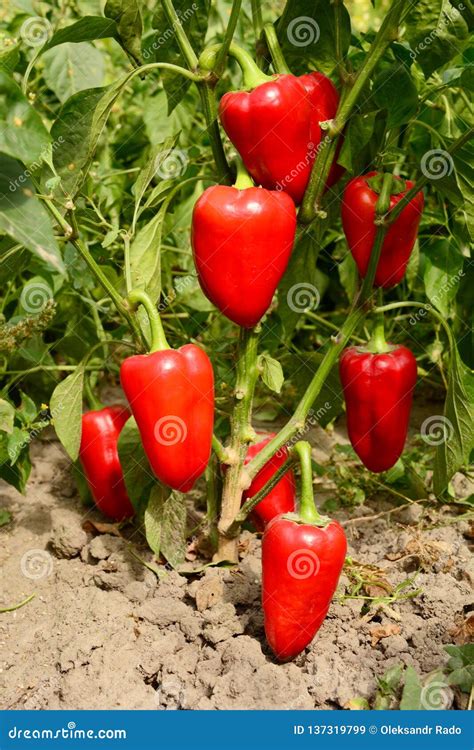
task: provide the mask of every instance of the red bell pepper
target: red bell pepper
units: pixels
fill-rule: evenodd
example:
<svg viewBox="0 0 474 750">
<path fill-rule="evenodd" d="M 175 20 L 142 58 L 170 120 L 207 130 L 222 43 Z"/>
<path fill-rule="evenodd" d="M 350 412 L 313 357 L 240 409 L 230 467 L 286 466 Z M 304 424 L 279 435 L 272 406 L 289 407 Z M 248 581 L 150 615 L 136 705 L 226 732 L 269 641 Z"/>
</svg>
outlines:
<svg viewBox="0 0 474 750">
<path fill-rule="evenodd" d="M 192 243 L 195 263 L 201 287 L 206 295 L 226 317 L 242 327 L 251 328 L 257 324 L 269 307 L 276 289 L 286 269 L 292 250 L 296 228 L 296 211 L 292 199 L 285 193 L 253 187 L 249 177 L 241 171 L 234 187 L 219 185 L 208 188 L 199 199 L 194 208 L 192 223 Z"/>
<path fill-rule="evenodd" d="M 313 639 L 325 618 L 343 566 L 347 548 L 346 538 L 342 528 L 336 521 L 320 516 L 314 505 L 311 469 L 311 450 L 308 443 L 299 442 L 294 447 L 300 455 L 302 466 L 302 488 L 299 513 L 291 513 L 278 516 L 269 523 L 265 530 L 262 543 L 262 597 L 265 632 L 270 647 L 280 661 L 287 661 L 298 655 Z"/>
<path fill-rule="evenodd" d="M 130 416 L 129 410 L 125 406 L 116 405 L 86 412 L 82 418 L 82 432 L 79 456 L 90 491 L 97 506 L 105 515 L 117 521 L 121 521 L 133 515 L 134 510 L 127 493 L 117 447 L 120 432 Z"/>
<path fill-rule="evenodd" d="M 247 169 L 257 183 L 268 189 L 282 190 L 288 193 L 298 205 L 302 201 L 322 136 L 320 122 L 333 118 L 337 111 L 339 96 L 330 79 L 316 72 L 299 77 L 289 74 L 266 76 L 246 53 L 233 45 L 232 50 L 242 67 L 245 87 L 252 90 L 225 93 L 219 104 L 219 114 L 224 129 L 241 156 Z M 333 168 L 327 185 L 332 184 L 341 174 L 341 168 Z"/>
<path fill-rule="evenodd" d="M 290 469 L 269 493 L 259 502 L 250 515 L 251 520 L 258 531 L 263 531 L 266 525 L 276 516 L 283 513 L 295 511 L 295 498 L 296 492 L 294 472 Z M 284 446 L 271 458 L 257 474 L 249 487 L 243 494 L 243 502 L 257 493 L 271 478 L 280 467 L 284 464 L 288 457 L 288 449 Z M 275 437 L 276 433 L 269 433 L 260 441 L 252 445 L 248 448 L 245 460 L 245 466 Z"/>
<path fill-rule="evenodd" d="M 340 376 L 345 398 L 349 438 L 355 451 L 363 463 L 370 471 L 378 473 L 389 469 L 394 465 L 402 453 L 407 435 L 413 392 L 417 378 L 417 367 L 415 358 L 409 349 L 403 346 L 394 346 L 386 345 L 386 350 L 378 353 L 363 347 L 350 347 L 343 352 L 340 359 Z"/>
<path fill-rule="evenodd" d="M 176 350 L 169 348 L 164 335 L 156 308 L 143 292 L 133 292 L 129 297 L 132 304 L 143 303 L 149 316 L 152 332 L 151 353 L 129 357 L 122 362 L 120 373 L 121 382 L 139 429 L 144 450 L 155 474 L 159 480 L 173 489 L 188 492 L 205 470 L 210 456 L 213 428 L 214 400 L 214 382 L 212 365 L 206 353 L 199 347 L 193 344 L 187 344 Z"/>
<path fill-rule="evenodd" d="M 355 178 L 349 182 L 344 191 L 342 206 L 342 223 L 347 242 L 362 277 L 366 275 L 376 232 L 375 219 L 377 202 L 382 182 L 383 175 L 373 171 L 365 175 Z M 377 266 L 374 285 L 385 288 L 393 287 L 402 280 L 416 239 L 424 204 L 423 192 L 419 192 L 405 207 L 387 232 L 383 242 L 380 259 Z M 389 208 L 393 208 L 413 185 L 412 181 L 395 178 Z"/>
</svg>

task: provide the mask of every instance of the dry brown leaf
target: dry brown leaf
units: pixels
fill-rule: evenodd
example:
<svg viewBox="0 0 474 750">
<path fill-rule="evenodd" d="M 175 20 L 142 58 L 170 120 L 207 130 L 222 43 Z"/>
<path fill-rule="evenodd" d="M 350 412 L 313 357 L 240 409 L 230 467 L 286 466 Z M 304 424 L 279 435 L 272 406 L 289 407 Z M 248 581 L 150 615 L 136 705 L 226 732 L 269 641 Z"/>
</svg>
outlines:
<svg viewBox="0 0 474 750">
<path fill-rule="evenodd" d="M 373 648 L 376 647 L 380 640 L 391 636 L 400 634 L 401 630 L 401 626 L 391 623 L 383 625 L 376 625 L 370 629 L 371 639 L 371 645 Z"/>
<path fill-rule="evenodd" d="M 86 532 L 97 534 L 110 534 L 118 537 L 122 536 L 120 532 L 118 524 L 103 522 L 98 522 L 88 519 L 83 522 L 82 527 Z"/>
</svg>

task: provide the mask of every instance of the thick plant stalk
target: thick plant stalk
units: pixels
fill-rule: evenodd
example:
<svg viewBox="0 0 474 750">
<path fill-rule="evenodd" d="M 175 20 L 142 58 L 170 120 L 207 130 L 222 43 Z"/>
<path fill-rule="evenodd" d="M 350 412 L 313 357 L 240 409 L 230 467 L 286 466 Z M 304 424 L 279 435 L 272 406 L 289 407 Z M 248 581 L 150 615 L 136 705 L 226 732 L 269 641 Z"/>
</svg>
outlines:
<svg viewBox="0 0 474 750">
<path fill-rule="evenodd" d="M 373 292 L 373 283 L 387 228 L 385 217 L 389 206 L 393 176 L 389 173 L 384 176 L 384 180 L 376 208 L 376 222 L 378 227 L 366 277 L 352 310 L 341 329 L 339 335 L 331 338 L 331 344 L 305 393 L 301 399 L 292 418 L 276 437 L 268 443 L 246 467 L 247 473 L 252 480 L 275 452 L 297 435 L 302 433 L 310 410 L 332 368 L 336 363 L 343 349 L 356 328 L 365 316 L 367 304 Z"/>
<path fill-rule="evenodd" d="M 235 391 L 235 403 L 231 423 L 231 438 L 228 453 L 230 463 L 225 475 L 221 508 L 221 515 L 218 527 L 219 533 L 218 549 L 214 559 L 218 562 L 224 561 L 237 562 L 237 540 L 226 537 L 224 533 L 230 525 L 239 511 L 243 492 L 249 485 L 243 470 L 244 462 L 248 446 L 255 438 L 255 433 L 251 424 L 252 405 L 255 386 L 258 375 L 257 362 L 257 354 L 258 334 L 255 329 L 248 329 L 240 328 L 239 350 Z"/>
</svg>

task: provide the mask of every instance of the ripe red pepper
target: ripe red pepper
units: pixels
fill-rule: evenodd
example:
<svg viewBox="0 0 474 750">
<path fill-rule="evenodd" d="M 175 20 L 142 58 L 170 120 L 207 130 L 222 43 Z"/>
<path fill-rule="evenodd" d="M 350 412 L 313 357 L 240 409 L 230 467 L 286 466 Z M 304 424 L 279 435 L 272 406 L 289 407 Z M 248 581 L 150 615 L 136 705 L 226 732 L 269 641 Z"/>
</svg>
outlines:
<svg viewBox="0 0 474 750">
<path fill-rule="evenodd" d="M 151 353 L 129 357 L 122 362 L 120 373 L 121 382 L 139 429 L 144 450 L 155 474 L 159 480 L 173 489 L 188 492 L 205 470 L 210 456 L 213 428 L 214 400 L 214 382 L 212 365 L 206 353 L 195 344 L 186 344 L 176 351 L 169 348 L 163 333 L 156 308 L 143 292 L 133 292 L 129 297 L 132 304 L 142 303 L 146 308 L 150 321 L 152 332 Z"/>
<path fill-rule="evenodd" d="M 241 156 L 247 169 L 257 183 L 268 189 L 285 190 L 298 205 L 302 201 L 322 134 L 319 122 L 333 118 L 337 111 L 339 96 L 330 79 L 316 72 L 299 77 L 289 74 L 266 76 L 243 50 L 238 50 L 235 55 L 242 66 L 246 88 L 253 90 L 226 93 L 219 103 L 219 114 L 224 129 Z M 328 181 L 329 187 L 342 173 L 340 168 L 333 168 Z"/>
<path fill-rule="evenodd" d="M 315 508 L 312 490 L 311 461 L 311 450 L 309 444 L 300 442 L 295 445 L 302 461 L 302 489 L 299 514 L 295 513 L 277 516 L 266 527 L 262 543 L 262 597 L 265 632 L 270 647 L 280 661 L 287 661 L 295 657 L 311 642 L 325 618 L 343 566 L 347 548 L 346 538 L 342 528 L 336 521 L 321 517 Z"/>
<path fill-rule="evenodd" d="M 192 223 L 192 243 L 195 263 L 200 283 L 205 294 L 222 313 L 233 322 L 249 329 L 257 324 L 269 307 L 276 289 L 286 269 L 292 250 L 296 228 L 296 211 L 292 199 L 285 193 L 253 187 L 249 177 L 240 173 L 234 187 L 216 185 L 207 189 L 199 199 L 194 208 Z"/>
<path fill-rule="evenodd" d="M 343 352 L 340 359 L 340 376 L 345 397 L 349 438 L 355 451 L 365 466 L 372 472 L 381 472 L 389 469 L 396 463 L 404 448 L 408 427 L 413 393 L 417 377 L 417 367 L 415 358 L 409 349 L 403 346 L 387 346 L 387 351 L 379 353 L 370 351 L 363 347 L 350 347 Z"/>
<path fill-rule="evenodd" d="M 295 511 L 295 497 L 296 493 L 294 472 L 290 469 L 269 493 L 259 502 L 250 515 L 251 520 L 258 531 L 263 531 L 266 525 L 276 516 L 283 513 Z M 284 464 L 288 457 L 288 449 L 284 446 L 271 458 L 257 474 L 249 487 L 243 494 L 243 501 L 255 495 L 271 478 L 280 467 Z M 245 466 L 275 437 L 275 433 L 268 433 L 261 441 L 249 446 L 245 460 Z"/>
<path fill-rule="evenodd" d="M 116 405 L 86 412 L 82 418 L 82 432 L 79 456 L 90 491 L 97 506 L 105 515 L 117 521 L 130 517 L 135 513 L 127 493 L 117 447 L 120 432 L 130 416 L 129 410 L 125 406 Z"/>
<path fill-rule="evenodd" d="M 366 275 L 377 228 L 374 223 L 382 176 L 376 172 L 371 172 L 365 175 L 355 178 L 349 182 L 344 191 L 342 206 L 342 223 L 347 242 L 362 277 Z M 384 239 L 373 285 L 385 288 L 393 287 L 402 280 L 415 242 L 424 204 L 423 192 L 419 192 L 406 206 L 388 230 Z M 413 181 L 397 178 L 394 182 L 397 190 L 392 189 L 389 208 L 393 208 L 413 185 Z"/>
</svg>

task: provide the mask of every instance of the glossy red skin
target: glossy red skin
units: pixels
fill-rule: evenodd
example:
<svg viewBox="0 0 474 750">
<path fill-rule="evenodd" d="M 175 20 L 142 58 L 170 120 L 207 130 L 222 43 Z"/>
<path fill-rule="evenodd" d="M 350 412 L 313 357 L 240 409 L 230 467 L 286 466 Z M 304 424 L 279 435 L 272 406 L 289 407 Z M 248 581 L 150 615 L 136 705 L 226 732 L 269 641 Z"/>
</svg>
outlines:
<svg viewBox="0 0 474 750">
<path fill-rule="evenodd" d="M 374 222 L 378 194 L 369 187 L 366 180 L 376 175 L 376 172 L 371 172 L 366 175 L 351 180 L 345 188 L 342 203 L 342 223 L 347 242 L 362 277 L 366 274 L 376 233 Z M 423 193 L 419 192 L 402 211 L 400 215 L 389 229 L 385 237 L 373 285 L 385 288 L 393 287 L 403 279 L 410 256 L 414 246 L 424 205 Z M 406 179 L 406 191 L 390 197 L 390 208 L 396 205 L 414 183 Z"/>
<path fill-rule="evenodd" d="M 285 271 L 292 252 L 296 228 L 296 209 L 292 200 L 286 193 L 251 187 L 245 189 L 216 185 L 207 189 L 198 200 L 194 208 L 192 223 L 192 243 L 195 263 L 200 283 L 205 294 L 224 315 L 238 325 L 248 328 L 255 326 L 268 309 L 275 291 Z"/>
<path fill-rule="evenodd" d="M 185 492 L 189 491 L 205 470 L 209 460 L 213 429 L 214 405 L 214 382 L 212 365 L 206 353 L 196 345 L 188 344 L 177 350 L 170 349 L 128 358 L 123 361 L 120 372 L 121 382 L 139 429 L 144 450 L 155 474 L 159 480 L 171 488 Z"/>
<path fill-rule="evenodd" d="M 339 369 L 346 405 L 348 431 L 351 444 L 364 465 L 371 471 L 377 473 L 388 470 L 394 465 L 402 453 L 408 429 L 413 393 L 417 378 L 417 367 L 415 357 L 405 346 L 395 347 L 388 353 L 376 354 L 368 352 L 361 347 L 352 347 L 345 350 L 340 359 Z"/>
<path fill-rule="evenodd" d="M 325 528 L 297 522 L 279 515 L 271 521 L 266 528 L 262 543 L 262 598 L 266 638 L 273 652 L 280 661 L 288 661 L 302 652 L 315 636 L 326 616 L 344 563 L 347 547 L 344 531 L 336 521 L 331 521 Z"/>
<path fill-rule="evenodd" d="M 278 483 L 258 504 L 249 516 L 258 531 L 263 531 L 267 524 L 276 516 L 281 514 L 295 511 L 296 490 L 294 473 L 291 469 L 282 477 Z M 284 463 L 288 457 L 288 449 L 284 446 L 268 461 L 255 477 L 250 486 L 243 495 L 243 501 L 255 495 Z M 264 439 L 252 445 L 248 449 L 245 461 L 245 466 L 275 437 L 275 433 L 268 433 Z"/>
<path fill-rule="evenodd" d="M 247 169 L 257 183 L 269 189 L 285 190 L 298 205 L 302 201 L 321 136 L 320 121 L 330 119 L 336 113 L 338 94 L 331 81 L 319 73 L 311 73 L 304 76 L 280 75 L 248 92 L 229 92 L 222 97 L 219 107 L 219 114 L 224 129 L 241 156 Z M 338 176 L 331 173 L 331 180 Z"/>
<path fill-rule="evenodd" d="M 97 506 L 104 514 L 116 521 L 120 521 L 133 516 L 134 510 L 126 490 L 117 447 L 120 432 L 130 416 L 130 411 L 125 407 L 116 405 L 98 410 L 93 410 L 84 414 L 82 418 L 82 432 L 79 456 L 90 491 Z"/>
</svg>

